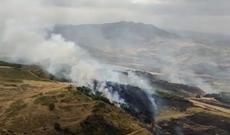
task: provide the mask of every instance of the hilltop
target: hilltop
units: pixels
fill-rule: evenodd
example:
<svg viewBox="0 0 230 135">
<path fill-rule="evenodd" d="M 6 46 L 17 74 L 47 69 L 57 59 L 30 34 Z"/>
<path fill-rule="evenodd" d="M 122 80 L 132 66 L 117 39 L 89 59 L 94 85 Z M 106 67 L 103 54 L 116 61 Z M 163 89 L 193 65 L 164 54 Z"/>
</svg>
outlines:
<svg viewBox="0 0 230 135">
<path fill-rule="evenodd" d="M 50 135 L 58 134 L 75 135 L 103 135 L 101 134 L 110 135 L 118 135 L 122 134 L 143 135 L 150 134 L 145 125 L 141 123 L 135 118 L 113 105 L 100 99 L 96 100 L 80 91 L 79 89 L 73 87 L 68 83 L 51 80 L 49 75 L 33 66 L 27 66 L 2 62 L 1 61 L 0 72 L 0 126 L 0 134 L 12 135 L 13 134 L 28 134 L 39 135 L 43 134 Z"/>
</svg>

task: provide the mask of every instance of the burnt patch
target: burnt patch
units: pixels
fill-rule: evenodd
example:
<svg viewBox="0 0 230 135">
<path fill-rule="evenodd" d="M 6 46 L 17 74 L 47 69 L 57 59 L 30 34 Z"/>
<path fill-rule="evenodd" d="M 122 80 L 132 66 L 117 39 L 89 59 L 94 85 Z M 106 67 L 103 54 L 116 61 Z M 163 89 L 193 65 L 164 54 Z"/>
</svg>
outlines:
<svg viewBox="0 0 230 135">
<path fill-rule="evenodd" d="M 230 119 L 225 117 L 211 114 L 203 112 L 204 113 L 199 113 L 189 116 L 178 119 L 173 119 L 169 120 L 161 121 L 157 123 L 158 127 L 157 131 L 159 135 L 218 135 L 229 135 L 230 131 Z"/>
<path fill-rule="evenodd" d="M 115 83 L 109 82 L 108 83 L 107 81 L 106 86 L 112 93 L 116 91 L 119 95 L 125 102 L 127 104 L 121 105 L 122 108 L 128 112 L 142 121 L 146 123 L 152 123 L 152 122 L 154 119 L 154 107 L 148 96 L 146 92 L 138 87 L 133 86 L 129 85 L 123 85 Z"/>
</svg>

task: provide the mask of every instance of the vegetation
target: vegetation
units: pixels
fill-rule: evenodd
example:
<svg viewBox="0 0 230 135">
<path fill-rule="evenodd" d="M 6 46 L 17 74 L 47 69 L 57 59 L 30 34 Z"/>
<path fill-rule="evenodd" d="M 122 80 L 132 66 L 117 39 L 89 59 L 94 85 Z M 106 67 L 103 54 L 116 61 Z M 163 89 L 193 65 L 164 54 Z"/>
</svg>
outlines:
<svg viewBox="0 0 230 135">
<path fill-rule="evenodd" d="M 163 98 L 166 98 L 174 100 L 185 100 L 183 97 L 169 93 L 161 91 L 156 91 L 156 95 L 157 95 Z"/>
<path fill-rule="evenodd" d="M 156 95 L 155 93 L 153 96 L 155 99 L 155 101 L 158 106 L 161 106 L 161 109 L 165 109 L 166 108 L 171 109 L 169 108 L 176 110 L 174 109 L 181 111 L 181 112 L 185 111 L 190 107 L 194 105 L 191 102 L 184 98 L 180 96 L 165 92 L 161 91 L 156 91 Z"/>
<path fill-rule="evenodd" d="M 88 117 L 87 116 L 86 120 L 81 123 L 82 131 L 86 135 L 103 135 L 101 134 L 106 135 L 120 135 L 124 134 L 122 130 L 117 127 L 116 127 L 111 123 L 108 122 L 103 116 L 99 115 L 92 115 Z"/>
<path fill-rule="evenodd" d="M 35 105 L 36 104 L 39 104 L 47 106 L 52 106 L 54 105 L 50 105 L 56 103 L 57 101 L 56 97 L 54 96 L 46 96 L 42 95 L 44 96 L 40 96 L 34 100 Z"/>
<path fill-rule="evenodd" d="M 81 87 L 77 87 L 77 91 L 78 90 L 84 94 L 90 97 L 94 100 L 104 101 L 103 102 L 113 105 L 112 104 L 109 100 L 110 99 L 106 99 L 108 98 L 104 97 L 102 93 L 98 91 L 95 92 L 95 95 L 90 88 L 83 86 Z"/>
<path fill-rule="evenodd" d="M 10 63 L 2 61 L 0 61 L 0 66 L 7 66 L 17 68 L 21 68 L 23 66 L 20 64 Z"/>
</svg>

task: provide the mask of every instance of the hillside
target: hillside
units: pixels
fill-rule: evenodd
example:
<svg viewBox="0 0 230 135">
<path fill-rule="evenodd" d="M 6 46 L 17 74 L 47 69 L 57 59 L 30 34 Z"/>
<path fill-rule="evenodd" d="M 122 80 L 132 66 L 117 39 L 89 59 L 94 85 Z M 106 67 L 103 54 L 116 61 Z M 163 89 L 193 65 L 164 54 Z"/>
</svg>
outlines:
<svg viewBox="0 0 230 135">
<path fill-rule="evenodd" d="M 212 97 L 213 95 L 199 95 L 200 92 L 203 93 L 200 89 L 184 85 L 171 83 L 162 81 L 153 95 L 157 108 L 153 109 L 150 102 L 147 97 L 146 93 L 141 89 L 137 87 L 129 85 L 124 85 L 111 82 L 107 82 L 107 87 L 121 95 L 126 104 L 121 104 L 120 108 L 117 107 L 107 99 L 96 94 L 94 96 L 87 87 L 75 87 L 66 82 L 61 82 L 36 66 L 22 65 L 0 62 L 0 134 L 7 135 L 19 135 L 23 134 L 44 135 L 130 135 L 150 135 L 152 130 L 153 134 L 166 135 L 214 135 L 218 134 L 223 135 L 229 135 L 230 131 L 230 112 L 229 105 L 221 102 Z M 138 72 L 139 75 L 143 75 L 153 79 L 153 87 L 158 84 L 155 77 L 143 72 Z M 196 94 L 190 94 L 194 88 Z M 198 94 L 199 96 L 194 96 Z"/>
<path fill-rule="evenodd" d="M 0 68 L 0 122 L 0 134 L 9 135 L 15 134 L 52 135 L 58 134 L 73 135 L 116 135 L 126 134 L 139 135 L 145 135 L 150 134 L 146 127 L 134 118 L 115 106 L 98 99 L 98 100 L 93 99 L 75 88 L 70 86 L 70 84 L 48 80 L 50 78 L 42 78 L 20 66 L 21 67 L 14 67 L 16 65 L 2 64 Z"/>
</svg>

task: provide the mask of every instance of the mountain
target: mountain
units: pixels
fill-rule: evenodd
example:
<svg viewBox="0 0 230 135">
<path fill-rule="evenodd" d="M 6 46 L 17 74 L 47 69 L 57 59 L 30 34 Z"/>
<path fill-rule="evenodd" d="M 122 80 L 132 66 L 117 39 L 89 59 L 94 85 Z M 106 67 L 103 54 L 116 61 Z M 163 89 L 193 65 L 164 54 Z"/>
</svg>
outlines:
<svg viewBox="0 0 230 135">
<path fill-rule="evenodd" d="M 73 41 L 76 43 L 80 45 L 93 47 L 102 46 L 121 46 L 125 44 L 127 45 L 139 44 L 145 42 L 150 41 L 157 38 L 176 38 L 177 36 L 178 35 L 163 30 L 156 27 L 152 25 L 142 24 L 144 23 L 125 22 L 123 21 L 121 22 L 114 23 L 96 24 L 92 24 L 86 25 L 88 24 L 80 25 L 59 25 L 55 27 L 53 32 L 61 34 L 66 40 Z"/>
<path fill-rule="evenodd" d="M 137 23 L 133 22 L 116 22 L 114 23 L 97 24 L 75 25 L 57 25 L 51 33 L 61 34 L 67 41 L 72 41 L 81 47 L 85 49 L 95 58 L 99 61 L 113 65 L 122 66 L 155 73 L 159 75 L 161 79 L 171 82 L 201 87 L 205 92 L 228 91 L 230 78 L 230 52 L 228 36 L 210 34 L 187 32 L 171 31 L 167 31 L 150 24 Z"/>
</svg>

